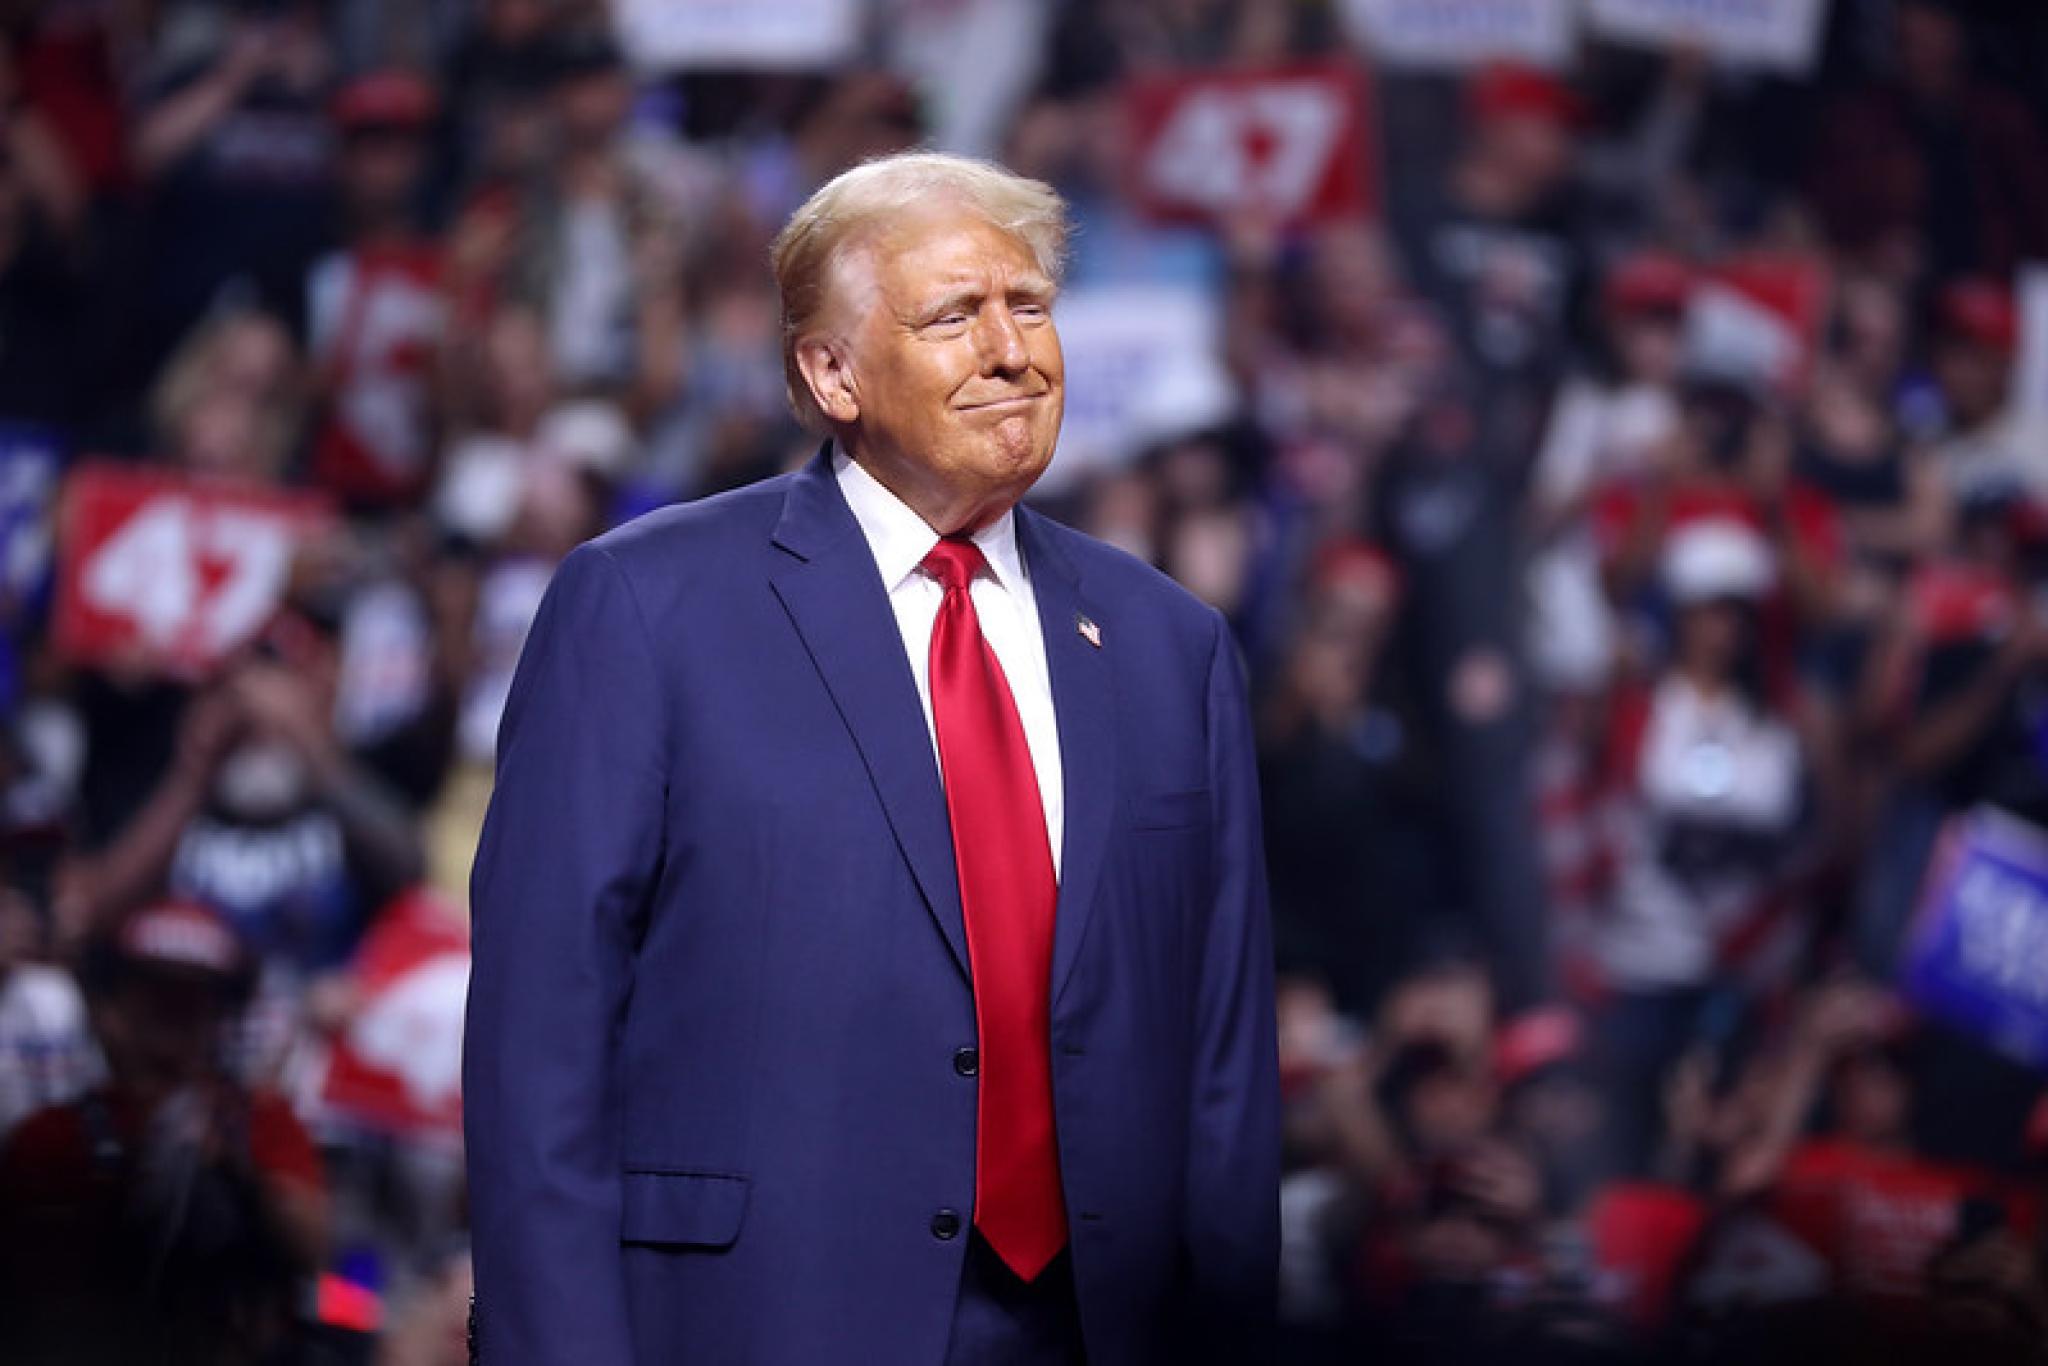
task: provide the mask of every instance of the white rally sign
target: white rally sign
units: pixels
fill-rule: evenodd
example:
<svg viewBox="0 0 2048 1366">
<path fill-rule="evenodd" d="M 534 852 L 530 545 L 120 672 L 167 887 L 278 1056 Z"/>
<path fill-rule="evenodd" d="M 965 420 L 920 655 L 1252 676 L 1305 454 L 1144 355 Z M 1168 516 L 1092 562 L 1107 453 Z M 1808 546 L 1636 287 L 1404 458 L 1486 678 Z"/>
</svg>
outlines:
<svg viewBox="0 0 2048 1366">
<path fill-rule="evenodd" d="M 1727 64 L 1761 67 L 1792 74 L 1810 71 L 1817 57 L 1828 0 L 1585 0 L 1587 22 L 1595 35 L 1612 41 L 1667 49 L 1680 46 L 1694 46 Z"/>
<path fill-rule="evenodd" d="M 1076 287 L 1063 293 L 1056 312 L 1067 376 L 1065 412 L 1057 456 L 1036 491 L 1047 495 L 1069 490 L 1094 470 L 1119 467 L 1150 445 L 1225 421 L 1234 407 L 1235 391 L 1220 359 L 1221 315 L 1216 303 L 1206 291 L 1169 285 L 1101 285 Z"/>
<path fill-rule="evenodd" d="M 1345 0 L 1341 13 L 1355 40 L 1385 65 L 1421 68 L 1465 68 L 1490 62 L 1511 60 L 1551 67 L 1563 66 L 1572 58 L 1574 31 L 1572 0 Z"/>
<path fill-rule="evenodd" d="M 725 69 L 770 70 L 806 70 L 836 65 L 853 57 L 865 9 L 860 0 L 612 0 L 618 38 L 634 64 L 644 70 Z"/>
</svg>

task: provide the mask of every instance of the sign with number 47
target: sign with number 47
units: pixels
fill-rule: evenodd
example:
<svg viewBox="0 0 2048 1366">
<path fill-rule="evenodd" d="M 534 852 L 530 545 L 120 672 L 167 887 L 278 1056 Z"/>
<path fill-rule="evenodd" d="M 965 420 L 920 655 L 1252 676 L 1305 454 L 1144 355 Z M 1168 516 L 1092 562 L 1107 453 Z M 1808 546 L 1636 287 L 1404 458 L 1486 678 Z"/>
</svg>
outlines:
<svg viewBox="0 0 2048 1366">
<path fill-rule="evenodd" d="M 1154 218 L 1222 224 L 1243 216 L 1287 227 L 1370 216 L 1375 208 L 1371 92 L 1362 66 L 1337 62 L 1270 68 L 1230 69 L 1146 78 L 1132 84 L 1125 97 L 1134 134 L 1136 188 L 1145 207 Z"/>
<path fill-rule="evenodd" d="M 326 503 L 314 495 L 194 480 L 177 474 L 99 463 L 82 468 L 66 483 L 59 530 L 59 575 L 55 638 L 66 659 L 81 664 L 142 663 L 178 677 L 199 675 L 261 631 L 282 600 L 297 549 L 330 521 Z"/>
</svg>

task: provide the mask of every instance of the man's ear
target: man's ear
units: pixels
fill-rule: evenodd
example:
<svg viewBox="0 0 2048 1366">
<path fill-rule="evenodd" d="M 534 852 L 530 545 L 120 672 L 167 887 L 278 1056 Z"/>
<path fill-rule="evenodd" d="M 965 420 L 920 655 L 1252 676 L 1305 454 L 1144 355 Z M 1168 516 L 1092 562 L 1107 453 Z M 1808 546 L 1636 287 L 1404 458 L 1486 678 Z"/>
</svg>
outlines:
<svg viewBox="0 0 2048 1366">
<path fill-rule="evenodd" d="M 827 419 L 834 424 L 851 424 L 859 419 L 860 410 L 857 387 L 844 343 L 839 339 L 813 334 L 798 342 L 795 351 L 797 366 L 814 401 Z"/>
</svg>

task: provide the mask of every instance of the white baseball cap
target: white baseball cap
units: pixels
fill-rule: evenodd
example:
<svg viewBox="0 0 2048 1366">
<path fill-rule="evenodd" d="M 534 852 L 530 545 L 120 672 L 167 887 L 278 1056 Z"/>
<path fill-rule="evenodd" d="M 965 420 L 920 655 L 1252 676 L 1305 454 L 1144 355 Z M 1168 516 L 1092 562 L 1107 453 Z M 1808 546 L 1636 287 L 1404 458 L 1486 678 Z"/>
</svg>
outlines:
<svg viewBox="0 0 2048 1366">
<path fill-rule="evenodd" d="M 1689 605 L 1721 598 L 1760 599 L 1768 594 L 1776 584 L 1776 564 L 1772 548 L 1758 532 L 1741 522 L 1724 517 L 1681 525 L 1670 532 L 1662 558 L 1662 575 L 1666 589 L 1676 604 Z"/>
</svg>

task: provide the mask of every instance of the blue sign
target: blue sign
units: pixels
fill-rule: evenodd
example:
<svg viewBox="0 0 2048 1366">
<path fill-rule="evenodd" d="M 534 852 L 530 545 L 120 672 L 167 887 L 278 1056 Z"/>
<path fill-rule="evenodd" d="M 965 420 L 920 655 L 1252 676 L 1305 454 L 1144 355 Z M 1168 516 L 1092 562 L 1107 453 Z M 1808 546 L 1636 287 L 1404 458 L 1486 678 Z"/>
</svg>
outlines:
<svg viewBox="0 0 2048 1366">
<path fill-rule="evenodd" d="M 5 615 L 11 620 L 19 614 L 21 605 L 39 598 L 48 583 L 52 561 L 51 509 L 63 463 L 64 449 L 55 434 L 46 429 L 13 422 L 0 422 L 0 599 L 5 601 Z"/>
<path fill-rule="evenodd" d="M 2048 832 L 2000 810 L 1979 808 L 1951 819 L 1936 846 L 1900 975 L 1903 992 L 1918 1008 L 2022 1063 L 2048 1070 Z"/>
</svg>

